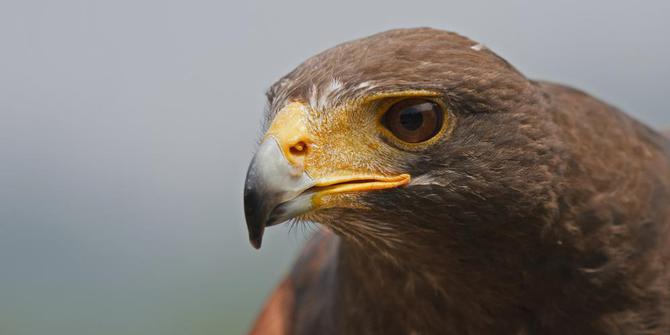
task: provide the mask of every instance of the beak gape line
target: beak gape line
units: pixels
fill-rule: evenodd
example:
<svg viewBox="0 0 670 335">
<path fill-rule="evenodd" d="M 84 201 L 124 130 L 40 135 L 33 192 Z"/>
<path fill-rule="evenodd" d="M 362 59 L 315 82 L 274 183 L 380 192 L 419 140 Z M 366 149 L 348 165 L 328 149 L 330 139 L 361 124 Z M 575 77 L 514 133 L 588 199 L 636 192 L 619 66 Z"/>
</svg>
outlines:
<svg viewBox="0 0 670 335">
<path fill-rule="evenodd" d="M 279 223 L 311 210 L 311 195 L 302 193 L 315 185 L 313 179 L 303 170 L 291 164 L 284 155 L 277 139 L 272 136 L 267 136 L 261 144 L 258 151 L 251 161 L 246 178 L 244 192 L 244 208 L 250 242 L 256 249 L 260 248 L 265 227 Z"/>
</svg>

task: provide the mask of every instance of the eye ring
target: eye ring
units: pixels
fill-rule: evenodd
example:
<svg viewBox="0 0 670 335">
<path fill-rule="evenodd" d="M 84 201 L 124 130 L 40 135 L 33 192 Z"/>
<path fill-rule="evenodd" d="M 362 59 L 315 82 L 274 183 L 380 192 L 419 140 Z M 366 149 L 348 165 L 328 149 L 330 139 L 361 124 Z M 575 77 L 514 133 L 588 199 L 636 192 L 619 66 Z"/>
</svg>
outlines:
<svg viewBox="0 0 670 335">
<path fill-rule="evenodd" d="M 381 126 L 396 139 L 403 142 L 406 145 L 419 145 L 430 141 L 436 138 L 445 128 L 446 111 L 442 104 L 427 98 L 409 98 L 393 102 L 385 111 L 380 118 Z"/>
</svg>

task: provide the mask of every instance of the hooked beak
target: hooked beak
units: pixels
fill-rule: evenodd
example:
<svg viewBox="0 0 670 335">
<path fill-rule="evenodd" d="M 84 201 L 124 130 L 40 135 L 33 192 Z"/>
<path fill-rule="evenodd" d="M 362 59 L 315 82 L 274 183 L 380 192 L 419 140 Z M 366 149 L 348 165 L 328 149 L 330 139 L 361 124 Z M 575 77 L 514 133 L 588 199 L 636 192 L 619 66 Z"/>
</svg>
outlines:
<svg viewBox="0 0 670 335">
<path fill-rule="evenodd" d="M 246 177 L 244 193 L 244 207 L 250 242 L 256 249 L 260 248 L 265 227 L 281 222 L 311 210 L 311 201 L 304 196 L 297 200 L 299 195 L 313 186 L 314 182 L 307 173 L 293 166 L 284 158 L 278 142 L 274 137 L 269 136 L 262 143 L 250 164 Z M 278 206 L 292 200 L 292 205 L 286 206 L 281 211 Z"/>
<path fill-rule="evenodd" d="M 394 176 L 387 176 L 374 173 L 357 173 L 342 171 L 336 175 L 322 175 L 318 169 L 309 170 L 305 165 L 305 155 L 315 154 L 312 149 L 307 150 L 308 144 L 317 142 L 314 136 L 306 128 L 302 106 L 297 105 L 289 105 L 277 115 L 249 166 L 246 178 L 244 192 L 244 207 L 250 242 L 256 249 L 260 248 L 265 227 L 274 225 L 329 205 L 323 196 L 346 192 L 357 192 L 392 188 L 407 184 L 411 178 L 407 173 Z"/>
</svg>

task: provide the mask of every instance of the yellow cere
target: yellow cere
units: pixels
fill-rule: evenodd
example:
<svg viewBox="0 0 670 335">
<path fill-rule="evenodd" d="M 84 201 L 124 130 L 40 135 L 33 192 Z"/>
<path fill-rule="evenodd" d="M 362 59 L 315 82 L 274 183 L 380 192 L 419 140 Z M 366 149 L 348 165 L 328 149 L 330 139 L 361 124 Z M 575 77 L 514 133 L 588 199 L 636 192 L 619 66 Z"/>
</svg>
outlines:
<svg viewBox="0 0 670 335">
<path fill-rule="evenodd" d="M 278 140 L 282 151 L 287 160 L 292 164 L 298 166 L 303 166 L 303 155 L 295 155 L 291 154 L 291 147 L 295 145 L 305 145 L 309 146 L 310 143 L 309 132 L 307 128 L 308 107 L 300 103 L 294 102 L 284 107 L 275 117 L 265 136 L 265 137 L 272 136 Z"/>
</svg>

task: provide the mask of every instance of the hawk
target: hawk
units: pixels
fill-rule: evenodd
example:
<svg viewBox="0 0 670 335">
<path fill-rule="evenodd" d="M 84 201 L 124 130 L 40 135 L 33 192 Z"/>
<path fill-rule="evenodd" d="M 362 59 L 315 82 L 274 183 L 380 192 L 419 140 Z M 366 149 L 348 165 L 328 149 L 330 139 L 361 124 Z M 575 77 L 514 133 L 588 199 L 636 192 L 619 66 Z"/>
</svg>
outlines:
<svg viewBox="0 0 670 335">
<path fill-rule="evenodd" d="M 264 137 L 249 167 L 243 196 L 250 242 L 259 249 L 265 228 L 286 221 L 319 223 L 321 227 L 304 249 L 293 268 L 267 302 L 251 333 L 261 334 L 670 334 L 670 275 L 668 267 L 670 248 L 670 140 L 611 106 L 579 90 L 548 82 L 530 80 L 499 56 L 479 43 L 451 32 L 422 28 L 393 30 L 339 45 L 305 61 L 269 89 Z"/>
</svg>

